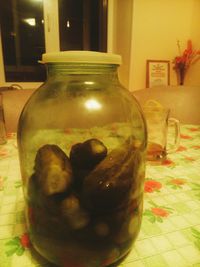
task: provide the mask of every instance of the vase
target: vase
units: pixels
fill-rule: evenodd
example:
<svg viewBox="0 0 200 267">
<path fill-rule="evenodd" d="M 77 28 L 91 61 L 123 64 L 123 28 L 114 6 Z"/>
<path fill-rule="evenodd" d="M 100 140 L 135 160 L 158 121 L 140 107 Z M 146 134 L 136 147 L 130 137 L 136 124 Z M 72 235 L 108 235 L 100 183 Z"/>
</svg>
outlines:
<svg viewBox="0 0 200 267">
<path fill-rule="evenodd" d="M 186 70 L 184 66 L 182 67 L 180 67 L 178 71 L 178 75 L 179 85 L 184 85 L 184 81 L 186 72 Z"/>
</svg>

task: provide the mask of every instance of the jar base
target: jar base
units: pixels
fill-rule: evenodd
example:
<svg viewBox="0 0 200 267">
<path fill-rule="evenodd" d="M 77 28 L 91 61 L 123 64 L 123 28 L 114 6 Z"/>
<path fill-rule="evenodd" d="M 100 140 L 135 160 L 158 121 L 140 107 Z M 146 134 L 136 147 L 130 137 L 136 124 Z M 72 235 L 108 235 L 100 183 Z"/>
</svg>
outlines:
<svg viewBox="0 0 200 267">
<path fill-rule="evenodd" d="M 110 249 L 109 255 L 108 259 L 104 260 L 101 259 L 105 259 L 105 255 L 104 252 L 100 252 L 101 255 L 92 255 L 93 253 L 95 254 L 95 251 L 91 252 L 92 254 L 88 253 L 87 249 L 84 254 L 78 256 L 83 257 L 83 263 L 81 262 L 79 257 L 79 259 L 77 263 L 75 259 L 76 258 L 68 258 L 66 254 L 62 256 L 60 255 L 59 259 L 53 258 L 51 254 L 49 253 L 44 253 L 44 251 L 41 246 L 40 248 L 41 242 L 33 245 L 34 249 L 34 250 L 45 259 L 50 262 L 55 265 L 55 267 L 59 266 L 64 267 L 76 266 L 85 267 L 97 266 L 102 267 L 113 267 L 117 266 L 122 262 L 123 262 L 130 252 L 132 248 L 135 238 L 128 243 L 126 247 L 126 248 L 123 249 L 124 251 L 119 252 L 116 248 Z M 37 241 L 41 241 L 41 239 Z"/>
</svg>

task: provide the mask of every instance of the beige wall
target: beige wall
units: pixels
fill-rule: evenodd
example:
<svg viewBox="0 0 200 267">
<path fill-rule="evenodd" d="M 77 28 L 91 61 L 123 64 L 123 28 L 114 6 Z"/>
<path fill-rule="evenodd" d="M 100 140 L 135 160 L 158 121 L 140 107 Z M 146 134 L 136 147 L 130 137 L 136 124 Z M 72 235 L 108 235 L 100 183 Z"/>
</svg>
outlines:
<svg viewBox="0 0 200 267">
<path fill-rule="evenodd" d="M 191 27 L 191 38 L 193 42 L 195 48 L 200 50 L 200 0 L 193 0 L 192 18 Z M 200 60 L 192 66 L 188 71 L 188 75 L 186 77 L 186 83 L 190 85 L 190 84 L 195 85 L 200 85 Z"/>
<path fill-rule="evenodd" d="M 170 85 L 176 85 L 177 81 L 175 72 L 173 69 L 172 61 L 174 57 L 178 55 L 177 42 L 179 39 L 184 50 L 187 40 L 191 38 L 196 48 L 200 49 L 200 0 L 133 0 L 133 18 L 131 50 L 131 60 L 130 73 L 129 88 L 131 91 L 143 88 L 145 87 L 146 79 L 146 59 L 165 60 L 170 60 L 171 65 L 170 76 Z M 200 85 L 200 60 L 197 64 L 191 67 L 186 76 L 185 83 L 187 85 Z"/>
</svg>

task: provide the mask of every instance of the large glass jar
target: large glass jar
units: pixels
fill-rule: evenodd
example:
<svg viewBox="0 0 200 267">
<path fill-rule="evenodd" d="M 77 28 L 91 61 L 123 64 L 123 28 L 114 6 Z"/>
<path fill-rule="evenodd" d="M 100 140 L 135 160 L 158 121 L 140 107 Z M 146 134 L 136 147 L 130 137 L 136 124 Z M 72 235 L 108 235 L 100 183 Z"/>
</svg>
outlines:
<svg viewBox="0 0 200 267">
<path fill-rule="evenodd" d="M 26 203 L 26 217 L 28 229 L 33 246 L 39 253 L 50 261 L 58 265 L 67 267 L 76 266 L 81 267 L 106 266 L 119 260 L 128 253 L 140 229 L 143 203 L 143 187 L 145 167 L 144 159 L 146 146 L 146 128 L 140 108 L 134 97 L 119 83 L 117 69 L 121 61 L 121 56 L 107 53 L 79 51 L 66 51 L 64 52 L 43 54 L 43 62 L 47 65 L 48 79 L 32 96 L 25 106 L 20 118 L 18 130 L 18 142 L 21 172 Z"/>
</svg>

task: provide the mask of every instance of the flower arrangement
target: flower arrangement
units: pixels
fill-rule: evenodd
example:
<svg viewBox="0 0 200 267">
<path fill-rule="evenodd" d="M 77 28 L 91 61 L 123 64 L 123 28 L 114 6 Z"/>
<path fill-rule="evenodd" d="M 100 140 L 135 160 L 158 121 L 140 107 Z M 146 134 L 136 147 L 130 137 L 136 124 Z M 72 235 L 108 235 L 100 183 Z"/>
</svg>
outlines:
<svg viewBox="0 0 200 267">
<path fill-rule="evenodd" d="M 173 61 L 174 65 L 174 68 L 177 73 L 179 80 L 179 84 L 182 85 L 183 85 L 186 72 L 191 65 L 192 65 L 200 59 L 200 50 L 194 50 L 193 47 L 192 42 L 193 41 L 189 40 L 187 42 L 187 47 L 182 53 L 181 50 L 180 45 L 180 41 L 177 41 L 178 50 L 179 52 L 179 56 L 176 56 Z"/>
</svg>

